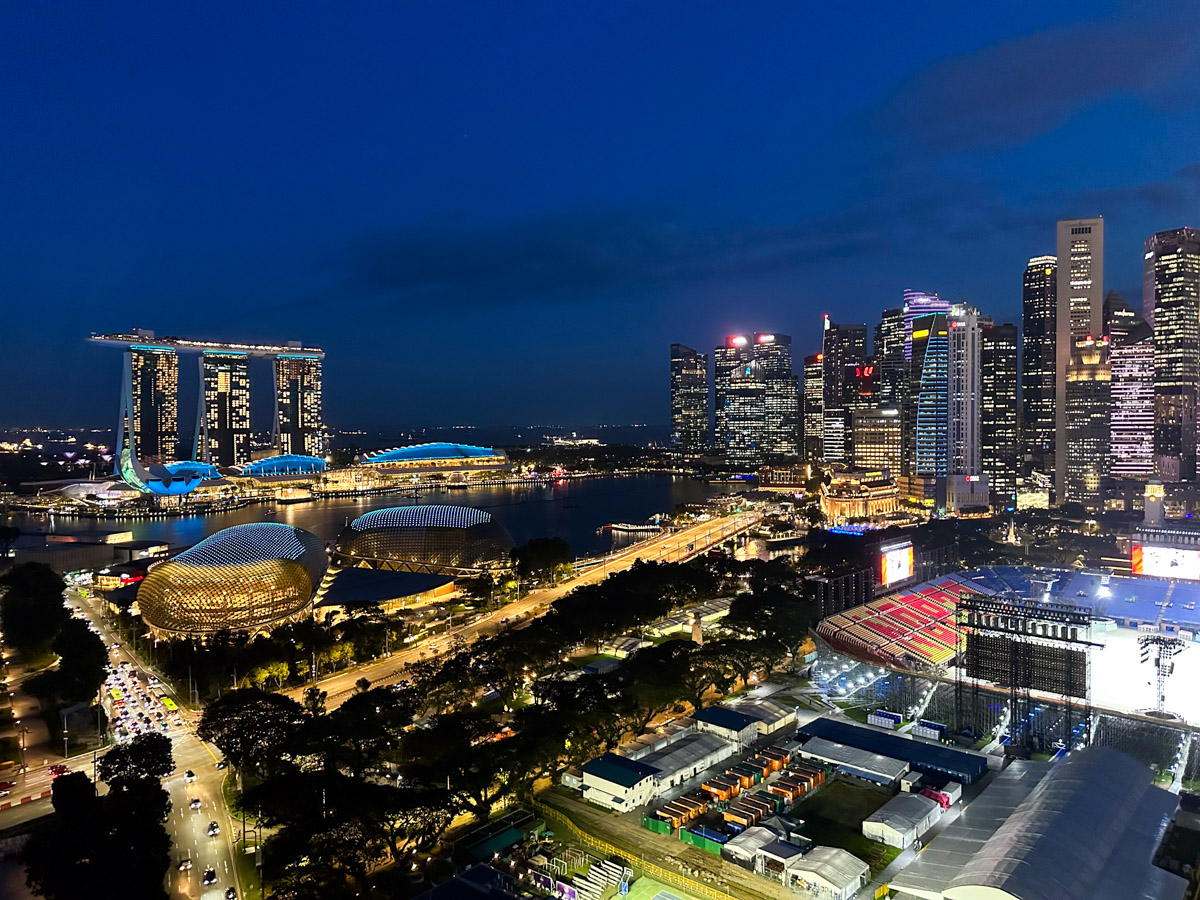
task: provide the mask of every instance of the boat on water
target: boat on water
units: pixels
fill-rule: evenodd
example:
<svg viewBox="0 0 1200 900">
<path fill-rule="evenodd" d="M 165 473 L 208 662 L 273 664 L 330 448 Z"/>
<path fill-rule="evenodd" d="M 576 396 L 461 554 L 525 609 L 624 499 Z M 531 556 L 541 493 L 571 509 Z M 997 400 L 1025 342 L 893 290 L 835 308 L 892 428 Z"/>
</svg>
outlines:
<svg viewBox="0 0 1200 900">
<path fill-rule="evenodd" d="M 745 484 L 754 481 L 756 476 L 752 474 L 744 474 L 742 475 L 732 475 L 709 478 L 707 483 L 714 484 Z"/>
<path fill-rule="evenodd" d="M 446 485 L 447 490 L 467 490 L 470 486 L 465 484 L 459 483 L 451 483 Z"/>
<path fill-rule="evenodd" d="M 612 523 L 601 526 L 597 533 L 602 533 L 606 531 L 617 533 L 635 533 L 644 534 L 657 533 L 663 530 L 661 526 L 653 524 L 644 524 L 640 525 L 625 523 Z"/>
<path fill-rule="evenodd" d="M 269 516 L 274 516 L 277 514 L 277 510 L 274 508 L 270 508 L 264 511 L 264 515 Z"/>
</svg>

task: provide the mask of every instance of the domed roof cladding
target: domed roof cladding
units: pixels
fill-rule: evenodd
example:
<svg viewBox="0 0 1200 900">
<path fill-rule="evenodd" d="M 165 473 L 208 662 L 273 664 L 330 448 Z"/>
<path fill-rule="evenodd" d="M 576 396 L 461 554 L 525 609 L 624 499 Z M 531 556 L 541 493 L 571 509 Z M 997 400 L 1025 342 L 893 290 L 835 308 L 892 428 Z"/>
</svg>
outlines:
<svg viewBox="0 0 1200 900">
<path fill-rule="evenodd" d="M 502 452 L 493 448 L 444 442 L 435 442 L 385 450 L 363 455 L 363 461 L 366 463 L 464 458 L 495 457 L 503 456 Z"/>
<path fill-rule="evenodd" d="M 236 525 L 216 532 L 174 558 L 174 562 L 198 566 L 229 566 L 283 559 L 300 561 L 309 572 L 315 585 L 325 573 L 326 561 L 323 542 L 311 533 L 283 523 L 261 522 Z"/>
<path fill-rule="evenodd" d="M 369 512 L 354 520 L 350 527 L 358 531 L 374 528 L 417 527 L 435 527 L 466 528 L 494 521 L 491 514 L 471 507 L 448 505 L 417 505 L 383 509 Z"/>
<path fill-rule="evenodd" d="M 254 461 L 240 467 L 240 473 L 244 476 L 260 476 L 286 474 L 310 474 L 324 472 L 327 468 L 326 460 L 319 457 L 296 454 L 283 454 Z"/>
<path fill-rule="evenodd" d="M 188 460 L 173 462 L 166 464 L 165 468 L 174 475 L 189 477 L 194 473 L 202 476 L 207 479 L 217 479 L 222 476 L 216 467 L 208 463 Z"/>
</svg>

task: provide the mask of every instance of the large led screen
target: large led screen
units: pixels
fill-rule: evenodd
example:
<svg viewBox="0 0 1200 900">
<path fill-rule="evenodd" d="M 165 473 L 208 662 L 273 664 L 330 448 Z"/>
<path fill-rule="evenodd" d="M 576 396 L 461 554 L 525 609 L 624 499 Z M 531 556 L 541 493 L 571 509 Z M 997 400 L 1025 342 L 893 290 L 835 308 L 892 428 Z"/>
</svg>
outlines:
<svg viewBox="0 0 1200 900">
<path fill-rule="evenodd" d="M 1131 556 L 1131 566 L 1133 574 L 1169 578 L 1200 581 L 1200 550 L 1190 549 L 1179 549 L 1160 546 L 1133 544 Z"/>
<path fill-rule="evenodd" d="M 912 578 L 914 573 L 914 560 L 912 544 L 884 550 L 881 555 L 881 583 L 885 587 L 904 580 Z"/>
</svg>

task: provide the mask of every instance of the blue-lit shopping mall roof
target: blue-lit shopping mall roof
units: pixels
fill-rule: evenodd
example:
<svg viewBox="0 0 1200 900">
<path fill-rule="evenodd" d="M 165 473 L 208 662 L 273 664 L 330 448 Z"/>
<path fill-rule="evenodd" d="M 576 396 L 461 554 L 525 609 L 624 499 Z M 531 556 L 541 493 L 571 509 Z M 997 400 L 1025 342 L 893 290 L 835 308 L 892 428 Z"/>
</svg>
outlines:
<svg viewBox="0 0 1200 900">
<path fill-rule="evenodd" d="M 263 476 L 293 474 L 312 474 L 326 471 L 326 462 L 323 458 L 296 454 L 284 454 L 254 461 L 240 467 L 240 474 L 244 476 Z"/>
<path fill-rule="evenodd" d="M 419 505 L 381 509 L 369 512 L 351 522 L 350 528 L 359 532 L 375 528 L 412 528 L 429 527 L 466 528 L 491 522 L 493 518 L 489 513 L 469 507 L 448 505 Z"/>
<path fill-rule="evenodd" d="M 362 464 L 451 459 L 465 459 L 503 457 L 504 453 L 493 448 L 444 442 L 435 442 L 373 452 L 359 457 Z"/>
</svg>

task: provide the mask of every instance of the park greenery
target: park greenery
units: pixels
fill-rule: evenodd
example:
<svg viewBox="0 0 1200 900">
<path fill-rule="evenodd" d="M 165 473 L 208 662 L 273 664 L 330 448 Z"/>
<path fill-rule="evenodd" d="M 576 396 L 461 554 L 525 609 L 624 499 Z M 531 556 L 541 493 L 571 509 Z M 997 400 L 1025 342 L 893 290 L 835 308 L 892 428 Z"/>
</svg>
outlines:
<svg viewBox="0 0 1200 900">
<path fill-rule="evenodd" d="M 159 779 L 173 768 L 170 738 L 149 732 L 111 750 L 98 762 L 98 777 L 108 785 L 108 793 L 101 796 L 84 772 L 65 773 L 54 781 L 52 799 L 55 814 L 42 821 L 30 836 L 22 854 L 28 886 L 35 894 L 54 900 L 104 900 L 122 898 L 167 898 L 162 884 L 170 863 L 170 839 L 164 826 L 171 802 Z"/>
</svg>

